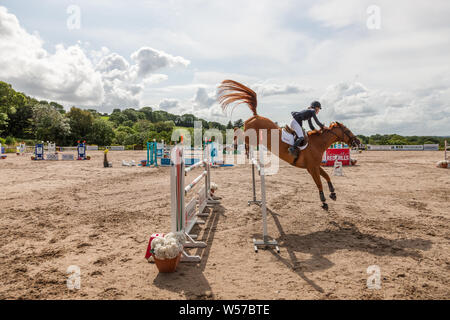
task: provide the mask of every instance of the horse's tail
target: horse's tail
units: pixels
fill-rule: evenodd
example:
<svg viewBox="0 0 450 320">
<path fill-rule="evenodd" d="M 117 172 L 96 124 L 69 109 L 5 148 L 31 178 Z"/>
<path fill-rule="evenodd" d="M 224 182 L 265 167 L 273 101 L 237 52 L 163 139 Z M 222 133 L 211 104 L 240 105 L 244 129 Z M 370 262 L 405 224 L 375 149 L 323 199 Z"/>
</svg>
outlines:
<svg viewBox="0 0 450 320">
<path fill-rule="evenodd" d="M 229 105 L 235 102 L 240 102 L 237 104 L 247 103 L 253 114 L 255 117 L 257 114 L 257 94 L 253 90 L 238 82 L 231 80 L 223 80 L 218 89 L 218 99 L 220 103 L 223 110 L 226 110 Z"/>
</svg>

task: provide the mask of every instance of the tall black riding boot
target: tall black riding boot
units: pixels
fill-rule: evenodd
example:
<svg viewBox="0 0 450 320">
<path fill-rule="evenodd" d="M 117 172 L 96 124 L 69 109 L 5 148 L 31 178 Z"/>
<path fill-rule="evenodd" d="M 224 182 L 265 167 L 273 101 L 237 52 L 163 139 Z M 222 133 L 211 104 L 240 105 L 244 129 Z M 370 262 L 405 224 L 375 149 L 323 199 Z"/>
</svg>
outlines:
<svg viewBox="0 0 450 320">
<path fill-rule="evenodd" d="M 299 152 L 298 145 L 299 147 L 304 140 L 304 137 L 300 137 L 302 138 L 297 138 L 297 139 L 294 143 L 289 149 L 289 151 L 293 156 L 297 157 Z"/>
</svg>

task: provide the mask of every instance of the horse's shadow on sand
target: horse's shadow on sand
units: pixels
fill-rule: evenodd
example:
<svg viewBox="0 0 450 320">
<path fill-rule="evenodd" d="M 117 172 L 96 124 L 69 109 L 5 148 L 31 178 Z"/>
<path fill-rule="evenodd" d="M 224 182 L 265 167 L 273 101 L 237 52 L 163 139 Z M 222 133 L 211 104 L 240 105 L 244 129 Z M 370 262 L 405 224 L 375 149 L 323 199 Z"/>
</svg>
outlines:
<svg viewBox="0 0 450 320">
<path fill-rule="evenodd" d="M 431 249 L 432 241 L 420 239 L 387 239 L 382 237 L 360 232 L 354 224 L 345 221 L 340 225 L 334 222 L 329 223 L 333 226 L 325 230 L 314 232 L 304 235 L 285 233 L 278 218 L 278 214 L 267 208 L 268 213 L 272 216 L 280 235 L 277 240 L 282 251 L 287 251 L 289 258 L 284 258 L 272 248 L 267 249 L 277 259 L 293 271 L 307 283 L 318 292 L 323 293 L 324 289 L 307 277 L 305 273 L 323 270 L 333 267 L 334 263 L 325 257 L 339 250 L 346 250 L 366 252 L 376 256 L 410 257 L 418 260 L 421 256 L 420 251 Z M 156 287 L 178 293 L 180 299 L 215 299 L 214 294 L 208 281 L 203 274 L 220 217 L 224 215 L 225 208 L 218 203 L 203 227 L 204 232 L 199 240 L 208 243 L 207 248 L 191 249 L 190 254 L 199 255 L 203 258 L 200 263 L 180 263 L 175 274 L 169 274 L 159 273 L 153 282 Z M 296 253 L 310 254 L 310 258 L 306 260 L 297 260 Z M 255 238 L 261 238 L 261 234 L 254 234 Z"/>
<path fill-rule="evenodd" d="M 428 240 L 418 239 L 397 239 L 393 240 L 369 234 L 361 233 L 355 225 L 348 222 L 344 222 L 340 225 L 334 222 L 329 223 L 334 227 L 332 228 L 303 235 L 295 234 L 286 234 L 278 218 L 278 214 L 268 209 L 267 210 L 272 216 L 278 229 L 280 236 L 277 240 L 281 248 L 288 252 L 289 259 L 282 258 L 273 248 L 268 249 L 276 258 L 296 273 L 316 290 L 321 293 L 325 292 L 322 288 L 306 277 L 305 273 L 310 272 L 328 269 L 335 264 L 324 256 L 331 254 L 339 250 L 346 250 L 366 252 L 378 256 L 385 256 L 410 257 L 417 259 L 421 258 L 422 256 L 419 250 L 423 251 L 431 248 L 432 242 Z M 295 252 L 305 253 L 311 255 L 311 259 L 298 261 Z"/>
</svg>

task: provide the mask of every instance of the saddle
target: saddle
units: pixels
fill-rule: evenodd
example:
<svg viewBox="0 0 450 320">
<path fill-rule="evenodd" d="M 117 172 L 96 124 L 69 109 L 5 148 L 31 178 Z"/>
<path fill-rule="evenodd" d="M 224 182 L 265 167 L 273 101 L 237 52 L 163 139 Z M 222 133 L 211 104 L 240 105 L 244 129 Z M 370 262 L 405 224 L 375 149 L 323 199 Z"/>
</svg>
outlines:
<svg viewBox="0 0 450 320">
<path fill-rule="evenodd" d="M 289 125 L 285 125 L 284 129 L 285 129 L 287 133 L 288 131 L 288 133 L 296 136 L 296 134 L 294 130 L 290 128 L 290 127 Z"/>
<path fill-rule="evenodd" d="M 292 135 L 294 138 L 294 140 L 297 139 L 297 135 L 295 131 L 289 125 L 285 125 L 284 129 L 287 133 Z M 304 139 L 302 143 L 299 147 L 303 147 L 307 145 L 309 140 L 309 136 L 308 135 L 304 129 L 305 128 L 302 128 Z"/>
</svg>

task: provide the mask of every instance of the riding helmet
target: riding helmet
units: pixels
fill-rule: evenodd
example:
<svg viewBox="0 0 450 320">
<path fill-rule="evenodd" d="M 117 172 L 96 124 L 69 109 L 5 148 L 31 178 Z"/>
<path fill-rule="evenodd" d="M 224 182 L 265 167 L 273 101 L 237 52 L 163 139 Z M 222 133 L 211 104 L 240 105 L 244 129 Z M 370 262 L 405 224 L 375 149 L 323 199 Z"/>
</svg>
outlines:
<svg viewBox="0 0 450 320">
<path fill-rule="evenodd" d="M 311 103 L 311 107 L 316 108 L 317 108 L 321 109 L 321 105 L 319 101 L 314 101 Z"/>
</svg>

